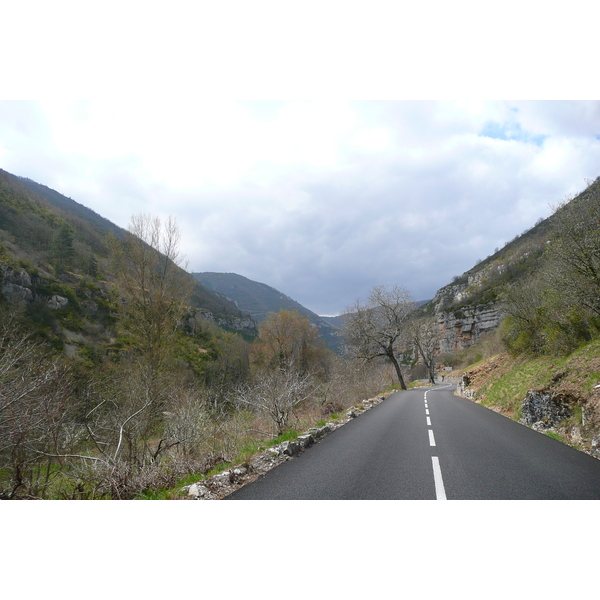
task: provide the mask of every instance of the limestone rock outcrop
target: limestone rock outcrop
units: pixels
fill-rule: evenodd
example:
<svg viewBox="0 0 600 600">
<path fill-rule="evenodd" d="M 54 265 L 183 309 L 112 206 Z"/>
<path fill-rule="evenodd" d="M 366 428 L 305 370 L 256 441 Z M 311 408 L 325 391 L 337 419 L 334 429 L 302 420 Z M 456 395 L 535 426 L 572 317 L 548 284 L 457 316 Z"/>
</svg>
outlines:
<svg viewBox="0 0 600 600">
<path fill-rule="evenodd" d="M 532 427 L 538 430 L 548 429 L 556 426 L 563 420 L 569 418 L 572 414 L 573 399 L 563 394 L 558 394 L 545 391 L 540 391 L 530 390 L 526 396 L 522 403 L 522 415 L 519 422 Z"/>
<path fill-rule="evenodd" d="M 494 303 L 465 307 L 452 311 L 441 311 L 436 313 L 441 332 L 440 353 L 447 353 L 468 348 L 478 341 L 483 334 L 493 331 L 500 325 L 504 316 L 499 305 Z"/>
<path fill-rule="evenodd" d="M 469 304 L 468 300 L 473 290 L 482 284 L 484 279 L 482 273 L 477 273 L 469 276 L 466 283 L 458 283 L 447 286 L 439 290 L 432 302 L 441 332 L 440 353 L 448 353 L 461 350 L 471 346 L 479 340 L 481 336 L 496 329 L 502 321 L 504 316 L 500 302 L 491 302 L 475 304 Z"/>
<path fill-rule="evenodd" d="M 25 269 L 17 268 L 4 264 L 0 264 L 0 291 L 9 301 L 17 303 L 28 303 L 34 300 L 34 294 L 30 288 L 32 283 L 31 278 Z"/>
</svg>

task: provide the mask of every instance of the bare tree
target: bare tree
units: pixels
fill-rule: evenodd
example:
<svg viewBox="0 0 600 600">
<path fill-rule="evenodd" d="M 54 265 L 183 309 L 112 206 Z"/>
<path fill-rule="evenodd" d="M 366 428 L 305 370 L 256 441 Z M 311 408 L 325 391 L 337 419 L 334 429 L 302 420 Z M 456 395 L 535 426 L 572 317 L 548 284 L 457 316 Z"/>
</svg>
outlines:
<svg viewBox="0 0 600 600">
<path fill-rule="evenodd" d="M 70 452 L 77 439 L 76 432 L 68 425 L 72 422 L 71 407 L 72 386 L 67 376 L 67 368 L 49 356 L 42 344 L 35 342 L 26 334 L 19 331 L 17 312 L 12 311 L 0 317 L 0 496 L 10 497 L 43 495 L 52 475 L 60 465 L 60 456 Z"/>
<path fill-rule="evenodd" d="M 162 365 L 176 331 L 187 308 L 187 302 L 192 292 L 194 283 L 190 275 L 184 270 L 183 259 L 179 251 L 180 231 L 174 219 L 169 217 L 164 224 L 159 218 L 144 214 L 132 216 L 129 228 L 129 234 L 123 241 L 112 244 L 120 292 L 124 293 L 123 311 L 129 330 L 135 335 L 137 347 L 158 370 Z"/>
<path fill-rule="evenodd" d="M 238 399 L 240 403 L 263 413 L 271 419 L 279 436 L 289 425 L 289 421 L 298 405 L 309 398 L 314 388 L 312 378 L 310 374 L 300 375 L 298 371 L 291 363 L 285 367 L 273 370 L 260 372 L 251 383 L 239 389 Z"/>
<path fill-rule="evenodd" d="M 408 339 L 407 325 L 409 316 L 414 310 L 416 306 L 409 292 L 401 286 L 395 286 L 389 290 L 382 286 L 377 286 L 371 290 L 367 303 L 363 305 L 358 301 L 344 312 L 343 335 L 349 352 L 351 356 L 367 361 L 371 361 L 380 357 L 387 358 L 394 366 L 401 388 L 407 389 L 402 374 L 399 359 L 400 355 L 406 350 Z"/>
<path fill-rule="evenodd" d="M 420 355 L 427 370 L 429 383 L 435 383 L 435 359 L 439 350 L 440 338 L 440 330 L 438 321 L 435 317 L 416 319 L 411 325 L 412 335 L 412 339 Z"/>
<path fill-rule="evenodd" d="M 122 307 L 124 325 L 133 338 L 133 346 L 136 351 L 137 367 L 133 381 L 137 387 L 134 396 L 138 398 L 127 422 L 130 430 L 132 423 L 142 422 L 137 416 L 143 415 L 146 422 L 145 433 L 149 434 L 154 424 L 161 420 L 166 400 L 166 388 L 163 376 L 174 357 L 174 346 L 176 333 L 188 308 L 187 303 L 193 289 L 193 279 L 182 267 L 182 257 L 179 250 L 180 232 L 175 220 L 169 217 L 164 224 L 158 217 L 141 214 L 132 216 L 128 236 L 122 241 L 116 241 L 113 245 L 113 255 L 118 278 L 119 290 L 125 298 Z"/>
</svg>

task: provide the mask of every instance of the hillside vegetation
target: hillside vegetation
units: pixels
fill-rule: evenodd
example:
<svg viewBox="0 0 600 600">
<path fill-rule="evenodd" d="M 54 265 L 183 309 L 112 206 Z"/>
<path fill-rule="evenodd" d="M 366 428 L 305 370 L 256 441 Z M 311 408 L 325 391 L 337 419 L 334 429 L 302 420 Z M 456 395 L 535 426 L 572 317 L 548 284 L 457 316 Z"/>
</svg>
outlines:
<svg viewBox="0 0 600 600">
<path fill-rule="evenodd" d="M 205 272 L 201 273 L 192 273 L 193 277 L 204 285 L 232 301 L 242 310 L 248 312 L 256 322 L 262 322 L 271 314 L 282 310 L 295 311 L 304 316 L 317 327 L 327 347 L 337 353 L 341 352 L 341 340 L 338 329 L 332 322 L 324 319 L 281 292 L 265 284 L 251 280 L 235 273 L 226 273 Z"/>
<path fill-rule="evenodd" d="M 600 458 L 600 341 L 596 340 L 582 346 L 570 354 L 561 356 L 543 355 L 539 356 L 521 355 L 516 356 L 503 352 L 490 356 L 454 373 L 452 379 L 459 384 L 459 393 L 512 419 L 533 427 L 538 430 L 592 455 Z M 527 399 L 537 393 L 545 402 L 542 413 L 532 418 L 527 415 L 529 409 Z M 560 411 L 557 417 L 557 407 Z"/>
<path fill-rule="evenodd" d="M 538 430 L 560 438 L 600 458 L 600 178 L 575 198 L 558 206 L 553 215 L 519 238 L 470 273 L 471 286 L 463 290 L 469 299 L 492 299 L 501 304 L 506 316 L 498 330 L 471 348 L 446 359 L 462 369 L 458 373 L 463 394 Z M 513 264 L 521 267 L 501 269 L 512 257 L 522 257 Z"/>
<path fill-rule="evenodd" d="M 322 333 L 331 326 L 273 288 L 234 275 L 227 289 L 210 289 L 185 271 L 176 222 L 134 214 L 126 231 L 58 192 L 0 170 L 0 498 L 126 498 L 177 497 L 177 489 L 231 462 L 249 464 L 250 454 L 335 416 L 396 384 L 435 375 L 435 352 L 440 343 L 439 310 L 452 312 L 449 324 L 458 339 L 467 339 L 468 320 L 491 314 L 490 305 L 502 308 L 502 325 L 483 328 L 476 343 L 436 359 L 457 368 L 462 393 L 542 431 L 561 436 L 594 454 L 600 442 L 598 399 L 600 368 L 600 180 L 552 215 L 438 292 L 435 301 L 418 309 L 407 293 L 388 303 L 401 288 L 374 287 L 372 303 L 343 315 L 348 358 L 327 349 Z M 484 302 L 485 312 L 470 309 Z"/>
<path fill-rule="evenodd" d="M 85 207 L 40 184 L 0 171 L 0 498 L 125 498 L 158 497 L 231 461 L 244 459 L 274 439 L 289 439 L 297 428 L 306 428 L 378 393 L 392 382 L 386 364 L 366 365 L 343 360 L 326 349 L 316 325 L 297 310 L 279 310 L 268 315 L 259 324 L 222 294 L 212 291 L 186 273 L 179 251 L 179 230 L 172 218 L 165 221 L 146 215 L 133 215 L 128 230 L 121 229 Z"/>
</svg>

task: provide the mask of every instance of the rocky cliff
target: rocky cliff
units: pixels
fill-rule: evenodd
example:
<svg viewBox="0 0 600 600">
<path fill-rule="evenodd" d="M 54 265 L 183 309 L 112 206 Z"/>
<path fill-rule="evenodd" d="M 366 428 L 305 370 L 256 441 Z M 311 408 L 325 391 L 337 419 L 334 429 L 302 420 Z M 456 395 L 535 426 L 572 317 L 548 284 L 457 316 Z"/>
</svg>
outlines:
<svg viewBox="0 0 600 600">
<path fill-rule="evenodd" d="M 109 298 L 108 286 L 103 282 L 96 281 L 94 285 L 85 287 L 85 277 L 74 274 L 62 274 L 58 282 L 31 274 L 25 269 L 0 261 L 0 299 L 25 308 L 34 304 L 38 312 L 44 308 L 55 310 L 70 308 L 80 315 L 93 320 L 102 305 L 106 305 Z M 196 307 L 191 309 L 187 324 L 193 328 L 201 320 L 211 321 L 223 328 L 254 336 L 256 335 L 256 322 L 249 316 L 243 316 L 216 314 L 206 309 Z"/>
<path fill-rule="evenodd" d="M 492 331 L 498 327 L 504 317 L 500 303 L 495 301 L 478 304 L 464 304 L 472 294 L 473 289 L 479 286 L 482 278 L 478 275 L 469 276 L 467 282 L 453 284 L 439 290 L 432 302 L 441 333 L 440 353 L 448 353 L 464 349 L 469 347 L 479 340 L 482 335 Z"/>
</svg>

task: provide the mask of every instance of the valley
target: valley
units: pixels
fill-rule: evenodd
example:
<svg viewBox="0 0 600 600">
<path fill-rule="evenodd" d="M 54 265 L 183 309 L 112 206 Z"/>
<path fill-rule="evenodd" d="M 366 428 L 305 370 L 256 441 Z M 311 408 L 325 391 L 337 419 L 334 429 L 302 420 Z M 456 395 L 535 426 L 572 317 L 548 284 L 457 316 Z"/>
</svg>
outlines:
<svg viewBox="0 0 600 600">
<path fill-rule="evenodd" d="M 176 222 L 135 214 L 127 230 L 45 186 L 0 170 L 0 496 L 4 498 L 182 498 L 181 489 L 237 465 L 241 468 L 266 449 L 298 438 L 302 432 L 338 420 L 380 393 L 388 396 L 405 383 L 412 389 L 434 374 L 456 384 L 460 395 L 596 457 L 600 457 L 600 294 L 600 233 L 600 181 L 591 182 L 584 192 L 440 289 L 430 302 L 414 302 L 408 293 L 398 305 L 403 311 L 387 313 L 387 301 L 403 289 L 374 288 L 376 303 L 361 305 L 339 317 L 321 317 L 278 290 L 235 273 L 186 272 L 178 251 Z"/>
</svg>

